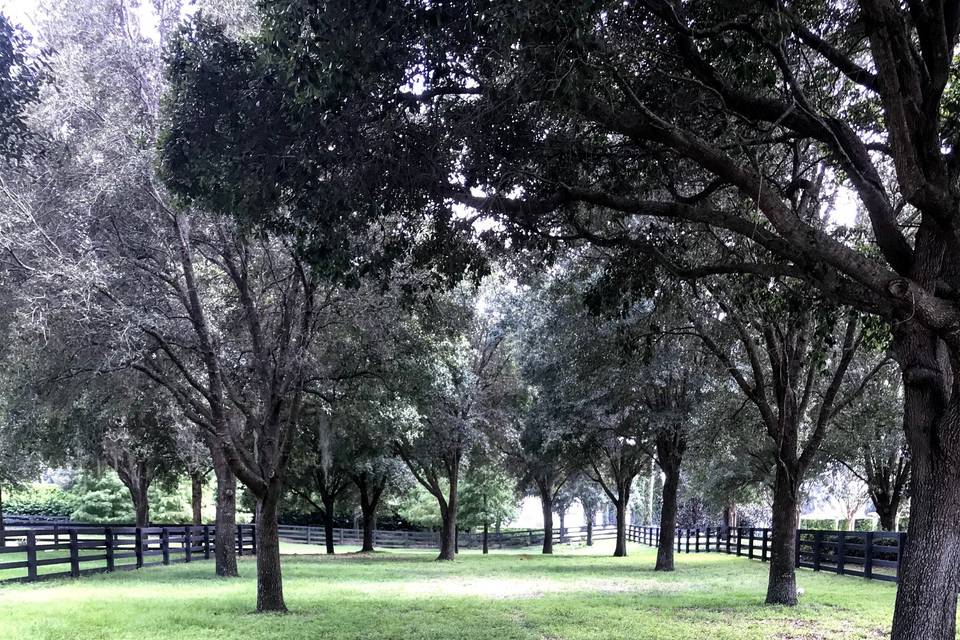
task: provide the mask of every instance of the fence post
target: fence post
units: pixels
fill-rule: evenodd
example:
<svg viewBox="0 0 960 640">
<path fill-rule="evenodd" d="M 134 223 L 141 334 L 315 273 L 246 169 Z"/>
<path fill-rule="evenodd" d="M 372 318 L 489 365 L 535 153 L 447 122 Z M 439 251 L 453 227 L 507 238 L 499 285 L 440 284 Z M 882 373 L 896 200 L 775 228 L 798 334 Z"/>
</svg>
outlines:
<svg viewBox="0 0 960 640">
<path fill-rule="evenodd" d="M 144 562 L 143 551 L 143 533 L 141 528 L 138 526 L 135 530 L 135 547 L 136 565 L 138 569 L 143 567 Z"/>
<path fill-rule="evenodd" d="M 77 530 L 74 528 L 70 528 L 69 533 L 70 572 L 71 577 L 75 578 L 79 577 L 79 543 Z"/>
<path fill-rule="evenodd" d="M 795 567 L 798 568 L 800 567 L 801 559 L 801 536 L 800 531 L 798 528 L 795 533 Z"/>
<path fill-rule="evenodd" d="M 844 575 L 844 561 L 846 542 L 846 532 L 843 531 L 838 532 L 838 537 L 836 549 L 837 556 L 836 561 L 836 572 L 840 575 Z"/>
<path fill-rule="evenodd" d="M 742 555 L 742 529 L 739 527 L 737 527 L 736 532 L 736 554 L 738 557 Z"/>
<path fill-rule="evenodd" d="M 37 577 L 37 560 L 36 537 L 36 533 L 32 530 L 28 530 L 27 535 L 27 576 L 28 580 L 35 580 Z"/>
<path fill-rule="evenodd" d="M 814 534 L 814 571 L 820 571 L 822 545 L 822 531 L 817 530 Z"/>
<path fill-rule="evenodd" d="M 753 560 L 754 556 L 754 548 L 755 528 L 751 527 L 748 531 L 749 538 L 748 547 L 748 558 Z"/>
<path fill-rule="evenodd" d="M 193 540 L 192 539 L 192 526 L 184 526 L 184 562 L 188 563 L 192 561 Z"/>
<path fill-rule="evenodd" d="M 873 542 L 874 536 L 874 532 L 870 531 L 865 533 L 864 548 L 864 577 L 868 579 L 872 579 Z"/>
<path fill-rule="evenodd" d="M 256 532 L 257 524 L 252 524 L 254 525 L 250 525 L 251 531 L 251 555 L 257 556 L 257 537 Z"/>
<path fill-rule="evenodd" d="M 700 553 L 700 531 L 699 527 L 695 529 L 694 553 Z"/>
<path fill-rule="evenodd" d="M 209 525 L 203 525 L 203 538 L 204 558 L 208 560 L 210 559 L 211 552 L 210 547 L 210 529 Z"/>
<path fill-rule="evenodd" d="M 898 583 L 901 573 L 901 568 L 903 555 L 907 542 L 907 538 L 905 532 L 898 532 L 897 534 L 898 546 L 896 563 L 897 577 L 897 581 Z"/>
<path fill-rule="evenodd" d="M 169 528 L 163 527 L 161 530 L 161 541 L 162 561 L 164 565 L 170 565 L 170 560 L 169 533 Z"/>
<path fill-rule="evenodd" d="M 114 546 L 114 537 L 111 527 L 105 527 L 104 532 L 106 563 L 106 570 L 112 573 L 115 569 Z"/>
<path fill-rule="evenodd" d="M 761 561 L 765 563 L 768 559 L 768 539 L 769 529 L 765 528 L 762 529 L 761 550 Z"/>
</svg>

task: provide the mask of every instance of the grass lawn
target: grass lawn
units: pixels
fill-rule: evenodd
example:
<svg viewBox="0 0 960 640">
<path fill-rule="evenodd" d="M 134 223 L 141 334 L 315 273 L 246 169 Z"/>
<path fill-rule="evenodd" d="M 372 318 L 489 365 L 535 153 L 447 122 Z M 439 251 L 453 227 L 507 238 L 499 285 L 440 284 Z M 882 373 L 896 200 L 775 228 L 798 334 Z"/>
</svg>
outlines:
<svg viewBox="0 0 960 640">
<path fill-rule="evenodd" d="M 436 563 L 432 552 L 381 552 L 368 556 L 346 554 L 332 557 L 305 554 L 318 548 L 288 544 L 284 563 L 285 595 L 291 614 L 261 616 L 251 613 L 255 600 L 255 573 L 252 559 L 241 561 L 241 580 L 215 579 L 210 561 L 33 584 L 0 586 L 0 640 L 95 639 L 99 640 L 208 639 L 432 639 L 533 640 L 626 639 L 843 639 L 887 637 L 895 590 L 892 584 L 799 571 L 802 604 L 795 608 L 762 606 L 767 565 L 721 554 L 678 555 L 678 570 L 672 574 L 653 573 L 654 549 L 634 546 L 628 559 L 600 555 L 606 548 L 566 550 L 549 558 L 533 553 L 463 553 L 455 563 Z"/>
</svg>

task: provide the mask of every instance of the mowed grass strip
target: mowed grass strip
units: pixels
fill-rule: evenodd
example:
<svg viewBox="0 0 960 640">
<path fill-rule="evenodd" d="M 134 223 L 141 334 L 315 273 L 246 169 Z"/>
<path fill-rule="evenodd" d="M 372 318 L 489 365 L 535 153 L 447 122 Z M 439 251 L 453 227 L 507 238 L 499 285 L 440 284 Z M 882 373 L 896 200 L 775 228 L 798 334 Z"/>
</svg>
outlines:
<svg viewBox="0 0 960 640">
<path fill-rule="evenodd" d="M 252 613 L 255 597 L 255 567 L 252 559 L 241 560 L 241 579 L 225 580 L 214 578 L 212 561 L 42 583 L 0 586 L 0 639 L 72 640 L 78 638 L 124 640 L 241 638 L 245 640 L 318 638 L 338 639 L 636 639 L 875 639 L 887 636 L 896 591 L 893 584 L 801 571 L 802 604 L 795 608 L 763 606 L 767 565 L 721 554 L 678 555 L 678 570 L 672 574 L 653 573 L 654 550 L 635 546 L 628 558 L 615 558 L 582 549 L 549 557 L 531 553 L 462 554 L 455 563 L 436 563 L 432 552 L 380 552 L 369 555 L 290 555 L 284 558 L 285 595 L 291 614 L 262 616 Z M 302 553 L 312 549 L 299 546 L 285 550 Z"/>
</svg>

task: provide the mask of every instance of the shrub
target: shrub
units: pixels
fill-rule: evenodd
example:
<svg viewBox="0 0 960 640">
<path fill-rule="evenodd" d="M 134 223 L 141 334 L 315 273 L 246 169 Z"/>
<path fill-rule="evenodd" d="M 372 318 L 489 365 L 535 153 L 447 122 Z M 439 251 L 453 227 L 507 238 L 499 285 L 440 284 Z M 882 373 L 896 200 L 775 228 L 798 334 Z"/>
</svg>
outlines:
<svg viewBox="0 0 960 640">
<path fill-rule="evenodd" d="M 870 518 L 863 518 L 861 519 L 856 519 L 854 529 L 856 531 L 874 531 L 876 527 L 875 526 L 875 521 Z"/>
<path fill-rule="evenodd" d="M 69 517 L 75 506 L 74 497 L 56 485 L 44 484 L 32 484 L 11 492 L 4 502 L 3 507 L 4 514 L 13 515 L 55 517 Z"/>
<path fill-rule="evenodd" d="M 800 529 L 836 530 L 838 529 L 838 524 L 837 520 L 829 519 L 800 519 Z"/>
</svg>

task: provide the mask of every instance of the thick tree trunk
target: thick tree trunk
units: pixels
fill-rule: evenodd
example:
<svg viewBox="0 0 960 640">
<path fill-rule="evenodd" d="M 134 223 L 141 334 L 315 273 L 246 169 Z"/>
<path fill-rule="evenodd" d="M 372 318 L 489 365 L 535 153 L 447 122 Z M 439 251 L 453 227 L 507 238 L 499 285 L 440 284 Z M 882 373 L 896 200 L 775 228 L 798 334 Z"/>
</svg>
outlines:
<svg viewBox="0 0 960 640">
<path fill-rule="evenodd" d="M 145 527 L 149 526 L 149 499 L 148 495 L 149 481 L 144 477 L 136 475 L 127 476 L 120 474 L 121 478 L 126 486 L 130 495 L 134 507 L 136 527 Z"/>
<path fill-rule="evenodd" d="M 899 509 L 899 505 L 893 505 L 880 501 L 874 500 L 874 507 L 878 514 L 880 530 L 887 531 L 897 531 L 899 527 L 898 521 Z"/>
<path fill-rule="evenodd" d="M 543 516 L 544 528 L 544 536 L 542 550 L 542 554 L 552 554 L 553 550 L 553 521 L 552 498 L 550 487 L 540 484 L 539 489 Z"/>
<path fill-rule="evenodd" d="M 589 514 L 586 520 L 586 546 L 593 546 L 593 522 L 594 514 Z"/>
<path fill-rule="evenodd" d="M 676 528 L 677 500 L 680 470 L 678 465 L 668 465 L 665 471 L 665 478 L 663 483 L 660 528 L 660 532 L 655 569 L 657 571 L 674 571 L 674 544 Z"/>
<path fill-rule="evenodd" d="M 960 447 L 960 400 L 955 389 L 949 401 L 945 400 L 945 390 L 957 387 L 944 358 L 938 358 L 934 341 L 915 331 L 896 345 L 904 381 L 904 424 L 911 454 L 911 499 L 907 547 L 902 557 L 892 631 L 892 640 L 953 640 L 955 636 L 958 580 L 957 568 L 960 563 L 960 534 L 957 524 L 960 519 L 960 466 L 956 461 L 956 453 Z"/>
<path fill-rule="evenodd" d="M 257 501 L 257 525 L 256 529 L 257 545 L 257 612 L 286 612 L 286 608 L 283 595 L 278 529 L 278 508 L 279 488 L 272 485 L 268 491 L 267 497 Z"/>
<path fill-rule="evenodd" d="M 619 500 L 615 503 L 616 513 L 616 543 L 614 553 L 614 557 L 624 557 L 627 555 L 626 540 L 626 501 L 625 497 L 621 492 Z"/>
<path fill-rule="evenodd" d="M 324 527 L 326 554 L 331 555 L 335 554 L 334 541 L 334 518 L 335 498 L 323 499 L 324 509 Z"/>
<path fill-rule="evenodd" d="M 442 512 L 442 518 L 441 537 L 440 541 L 441 545 L 440 552 L 437 560 L 454 560 L 456 556 L 456 535 L 457 531 L 456 514 L 456 510 L 448 506 Z"/>
<path fill-rule="evenodd" d="M 728 529 L 735 529 L 738 525 L 738 515 L 736 503 L 729 503 L 724 509 L 724 526 Z"/>
<path fill-rule="evenodd" d="M 449 493 L 445 504 L 441 499 L 441 512 L 443 523 L 441 534 L 441 548 L 437 560 L 454 560 L 457 552 L 457 526 L 458 502 L 459 458 L 450 466 L 451 470 L 449 481 Z"/>
<path fill-rule="evenodd" d="M 224 577 L 238 577 L 238 571 L 236 545 L 236 478 L 227 463 L 222 453 L 215 449 L 213 453 L 214 470 L 217 482 L 215 534 L 215 571 L 217 576 Z"/>
<path fill-rule="evenodd" d="M 489 551 L 488 543 L 489 523 L 485 520 L 483 524 L 482 541 L 482 552 L 485 556 Z"/>
<path fill-rule="evenodd" d="M 795 559 L 796 531 L 798 523 L 799 489 L 799 472 L 795 469 L 787 470 L 779 462 L 776 473 L 772 511 L 772 526 L 770 556 L 770 564 L 766 600 L 767 604 L 797 605 Z"/>
<path fill-rule="evenodd" d="M 362 507 L 362 519 L 363 535 L 361 552 L 374 552 L 374 528 L 375 510 L 364 510 Z"/>
<path fill-rule="evenodd" d="M 203 481 L 203 474 L 197 473 L 191 474 L 191 494 L 192 518 L 194 526 L 200 526 L 202 523 L 202 503 Z"/>
</svg>

